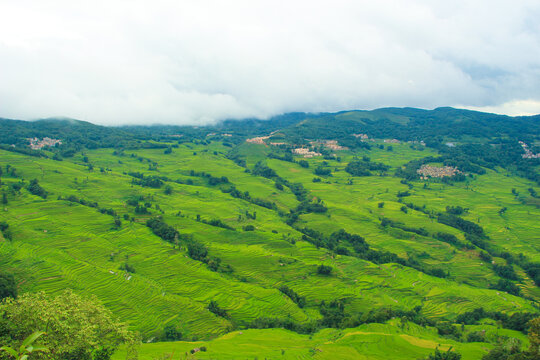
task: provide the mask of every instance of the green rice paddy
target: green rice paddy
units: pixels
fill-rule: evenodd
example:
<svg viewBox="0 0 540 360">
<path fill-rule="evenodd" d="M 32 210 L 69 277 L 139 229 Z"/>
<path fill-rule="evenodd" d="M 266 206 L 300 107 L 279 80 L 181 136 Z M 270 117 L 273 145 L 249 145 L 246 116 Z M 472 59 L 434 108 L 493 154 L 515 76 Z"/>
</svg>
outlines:
<svg viewBox="0 0 540 360">
<path fill-rule="evenodd" d="M 89 170 L 81 153 L 63 161 L 31 157 L 0 150 L 0 167 L 16 167 L 18 177 L 3 176 L 1 190 L 8 194 L 8 203 L 0 210 L 0 221 L 8 222 L 13 240 L 0 239 L 0 267 L 15 274 L 21 292 L 45 291 L 53 294 L 69 287 L 80 294 L 97 296 L 115 315 L 141 333 L 145 342 L 157 338 L 166 324 L 178 326 L 186 340 L 194 341 L 143 344 L 140 359 L 153 359 L 174 352 L 174 358 L 191 358 L 189 350 L 206 345 L 209 351 L 194 353 L 193 358 L 207 359 L 266 358 L 367 359 L 407 359 L 425 357 L 437 347 L 445 349 L 451 346 L 463 354 L 463 359 L 478 359 L 492 345 L 485 343 L 460 343 L 439 337 L 435 330 L 410 323 L 405 330 L 394 319 L 387 324 L 366 324 L 354 329 L 324 329 L 310 336 L 279 329 L 230 331 L 260 317 L 289 318 L 302 324 L 319 318 L 318 305 L 321 301 L 344 300 L 349 311 L 364 312 L 384 306 L 407 310 L 421 305 L 423 314 L 432 319 L 451 318 L 478 307 L 505 312 L 536 311 L 540 290 L 519 268 L 521 297 L 488 288 L 499 279 L 490 266 L 478 257 L 478 249 L 464 250 L 430 237 L 379 225 L 383 217 L 414 227 L 423 227 L 431 234 L 447 232 L 466 242 L 463 233 L 413 209 L 404 213 L 396 192 L 409 190 L 410 195 L 402 200 L 438 213 L 450 205 L 469 208 L 463 218 L 480 224 L 496 247 L 540 261 L 540 209 L 524 201 L 533 183 L 499 168 L 459 183 L 412 181 L 411 188 L 392 175 L 396 168 L 411 160 L 433 155 L 429 150 L 417 151 L 404 144 L 393 146 L 393 152 L 377 149 L 339 152 L 341 160 L 326 160 L 325 167 L 332 169 L 332 176 L 321 176 L 322 182 L 313 182 L 313 170 L 325 160 L 318 158 L 308 159 L 309 169 L 283 160 L 265 159 L 265 145 L 240 145 L 238 152 L 247 156 L 248 169 L 261 159 L 281 177 L 293 183 L 302 183 L 312 197 L 320 198 L 329 209 L 325 214 L 302 214 L 297 224 L 329 235 L 340 229 L 363 236 L 373 249 L 390 251 L 404 258 L 419 257 L 426 264 L 440 267 L 451 274 L 444 280 L 398 264 L 379 265 L 354 257 L 335 254 L 302 240 L 302 234 L 284 222 L 283 214 L 300 204 L 290 189 L 277 190 L 274 181 L 250 173 L 225 156 L 230 149 L 215 141 L 208 145 L 184 143 L 165 155 L 162 149 L 126 150 L 123 156 L 113 155 L 112 148 L 84 151 L 94 170 Z M 211 256 L 216 256 L 235 270 L 231 273 L 213 272 L 204 263 L 188 258 L 184 243 L 177 247 L 160 239 L 145 226 L 146 219 L 160 214 L 166 223 L 208 247 Z M 210 186 L 203 177 L 191 176 L 190 170 L 227 178 L 239 191 L 276 203 L 277 209 L 267 209 L 221 191 L 222 186 Z M 354 177 L 343 170 L 349 161 L 364 155 L 392 167 L 387 176 Z M 133 184 L 129 171 L 166 177 L 172 193 Z M 7 190 L 11 184 L 36 178 L 49 195 L 45 200 L 29 193 L 24 187 L 19 192 Z M 113 216 L 100 213 L 98 209 L 62 199 L 71 195 L 99 204 L 99 208 L 114 209 L 122 223 L 116 227 Z M 306 306 L 302 309 L 277 289 L 284 284 L 306 298 Z M 140 198 L 151 204 L 150 214 L 137 214 L 127 200 Z M 231 319 L 220 318 L 206 309 L 212 299 L 229 312 Z M 315 270 L 319 264 L 333 266 L 333 276 L 319 276 Z M 220 219 L 236 231 L 209 225 L 199 220 Z M 125 262 L 134 267 L 134 274 L 120 270 Z M 255 231 L 242 231 L 245 225 L 254 225 Z M 256 212 L 255 220 L 245 215 Z"/>
</svg>

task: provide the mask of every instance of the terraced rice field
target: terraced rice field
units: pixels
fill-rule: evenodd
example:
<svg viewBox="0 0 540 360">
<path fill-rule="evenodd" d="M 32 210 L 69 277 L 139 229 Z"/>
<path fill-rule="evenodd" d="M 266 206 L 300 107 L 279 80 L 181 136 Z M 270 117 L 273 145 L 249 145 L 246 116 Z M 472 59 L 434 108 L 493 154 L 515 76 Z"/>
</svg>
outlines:
<svg viewBox="0 0 540 360">
<path fill-rule="evenodd" d="M 510 189 L 524 195 L 533 183 L 497 169 L 462 183 L 411 182 L 411 187 L 392 175 L 396 168 L 411 160 L 431 155 L 430 150 L 420 151 L 396 144 L 392 153 L 378 149 L 340 152 L 341 161 L 327 160 L 325 166 L 332 169 L 332 176 L 323 176 L 321 182 L 313 182 L 313 169 L 324 163 L 320 158 L 308 159 L 309 168 L 277 159 L 265 159 L 267 165 L 291 183 L 302 183 L 312 197 L 320 198 L 329 209 L 325 214 L 301 214 L 297 225 L 320 231 L 327 236 L 340 229 L 363 236 L 373 249 L 393 252 L 403 258 L 418 257 L 426 264 L 440 267 L 451 274 L 446 280 L 397 264 L 377 264 L 349 256 L 339 255 L 302 240 L 302 234 L 285 222 L 283 216 L 300 203 L 288 187 L 278 191 L 273 180 L 254 175 L 225 156 L 230 149 L 218 143 L 203 145 L 188 143 L 173 149 L 172 154 L 163 154 L 163 149 L 137 149 L 116 157 L 111 149 L 89 150 L 63 161 L 35 158 L 0 150 L 0 166 L 15 166 L 20 177 L 2 177 L 2 190 L 19 181 L 35 179 L 50 193 L 46 200 L 30 194 L 25 188 L 8 194 L 8 202 L 0 212 L 0 221 L 8 222 L 14 238 L 10 241 L 0 239 L 0 265 L 18 276 L 20 291 L 45 291 L 53 294 L 69 287 L 84 295 L 93 294 L 133 329 L 140 331 L 145 341 L 155 339 L 167 324 L 177 324 L 185 338 L 206 341 L 146 344 L 141 348 L 141 360 L 172 352 L 181 357 L 194 347 L 207 346 L 210 351 L 197 353 L 195 358 L 237 358 L 239 348 L 243 357 L 373 359 L 391 358 L 416 358 L 425 356 L 440 344 L 441 349 L 451 346 L 462 351 L 464 359 L 478 359 L 488 344 L 463 344 L 440 338 L 431 330 L 414 325 L 405 333 L 394 324 L 371 324 L 345 330 L 323 330 L 310 337 L 278 329 L 228 331 L 262 317 L 289 318 L 301 324 L 321 318 L 317 308 L 321 301 L 344 300 L 349 311 L 364 312 L 384 306 L 408 310 L 420 305 L 427 318 L 451 318 L 478 307 L 505 312 L 536 311 L 534 305 L 540 298 L 540 290 L 522 273 L 522 298 L 488 288 L 498 279 L 491 267 L 479 258 L 477 250 L 464 250 L 430 237 L 380 225 L 383 217 L 434 233 L 446 232 L 465 242 L 463 232 L 437 222 L 426 213 L 410 209 L 404 214 L 396 192 L 408 190 L 412 194 L 403 200 L 437 213 L 449 205 L 469 208 L 464 218 L 482 225 L 494 245 L 540 261 L 540 209 L 523 203 Z M 147 219 L 157 215 L 184 235 L 190 235 L 209 249 L 209 253 L 234 269 L 232 273 L 213 272 L 206 264 L 189 258 L 182 242 L 177 246 L 162 240 L 144 225 Z M 348 162 L 365 154 L 392 167 L 388 176 L 353 177 L 343 170 Z M 191 175 L 191 170 L 227 178 L 239 191 L 276 203 L 276 209 L 269 209 L 224 193 L 221 185 L 209 185 L 205 178 Z M 172 193 L 133 184 L 129 171 L 167 177 Z M 239 149 L 251 169 L 268 152 L 264 145 L 244 144 Z M 88 206 L 60 199 L 71 195 L 99 204 L 99 208 L 114 209 L 122 223 L 116 227 L 113 217 Z M 277 289 L 284 284 L 306 298 L 306 306 L 302 309 Z M 150 214 L 137 214 L 127 200 L 138 198 L 150 204 Z M 216 316 L 206 308 L 213 299 L 231 315 L 230 320 Z M 335 269 L 330 277 L 317 274 L 316 269 L 322 263 Z M 208 225 L 200 220 L 219 219 L 235 230 Z M 128 274 L 120 268 L 128 262 L 136 272 Z M 242 231 L 245 225 L 254 225 L 255 231 Z M 95 167 L 89 171 L 83 156 Z M 503 214 L 498 214 L 501 207 L 509 209 Z M 255 213 L 256 219 L 245 215 Z"/>
<path fill-rule="evenodd" d="M 404 330 L 394 325 L 372 324 L 345 330 L 326 329 L 312 336 L 297 334 L 283 329 L 254 330 L 236 331 L 210 341 L 162 343 L 146 344 L 141 346 L 139 359 L 144 360 L 170 356 L 174 359 L 252 359 L 256 358 L 281 359 L 364 359 L 368 360 L 383 359 L 409 359 L 423 358 L 438 348 L 445 351 L 451 347 L 463 354 L 462 359 L 478 359 L 485 352 L 487 344 L 479 343 L 461 343 L 446 339 L 439 338 L 435 332 L 413 325 Z M 122 359 L 126 356 L 123 351 L 119 351 L 113 359 Z M 191 354 L 191 350 L 204 347 L 208 350 Z"/>
</svg>

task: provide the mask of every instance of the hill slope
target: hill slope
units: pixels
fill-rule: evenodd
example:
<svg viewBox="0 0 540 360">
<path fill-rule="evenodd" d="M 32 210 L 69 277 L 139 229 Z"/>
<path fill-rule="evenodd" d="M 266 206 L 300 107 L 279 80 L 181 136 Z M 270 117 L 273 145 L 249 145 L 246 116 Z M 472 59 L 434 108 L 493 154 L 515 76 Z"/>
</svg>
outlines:
<svg viewBox="0 0 540 360">
<path fill-rule="evenodd" d="M 538 118 L 510 118 L 445 108 L 428 111 L 413 109 L 382 109 L 369 112 L 284 116 L 277 123 L 229 122 L 209 128 L 151 127 L 112 129 L 87 124 L 55 121 L 36 126 L 5 120 L 0 123 L 20 138 L 46 136 L 63 140 L 60 146 L 31 151 L 22 145 L 0 149 L 1 193 L 5 195 L 0 220 L 8 226 L 0 239 L 0 270 L 15 274 L 20 292 L 44 290 L 53 293 L 69 287 L 82 294 L 94 294 L 147 340 L 161 339 L 166 325 L 177 327 L 186 341 L 219 337 L 208 345 L 233 359 L 239 336 L 231 330 L 247 331 L 241 342 L 250 344 L 267 335 L 281 345 L 246 350 L 246 357 L 257 351 L 273 356 L 284 347 L 286 356 L 308 356 L 313 350 L 318 357 L 350 351 L 379 353 L 361 343 L 388 339 L 390 345 L 421 357 L 432 351 L 435 343 L 451 344 L 468 358 L 474 358 L 498 339 L 485 336 L 483 345 L 461 343 L 473 328 L 460 328 L 461 315 L 481 307 L 487 312 L 487 324 L 505 316 L 504 331 L 521 330 L 516 321 L 538 313 L 540 273 L 538 178 L 538 159 L 525 159 L 516 135 L 536 151 Z M 144 346 L 151 357 L 177 348 L 184 352 L 200 343 Z M 494 132 L 450 132 L 460 124 L 490 124 Z M 448 177 L 426 177 L 416 172 L 423 166 L 436 175 L 446 166 L 459 171 Z M 288 334 L 280 330 L 250 330 L 246 328 L 284 328 L 303 334 L 312 333 L 318 344 L 314 345 L 308 335 Z M 317 156 L 305 157 L 295 150 L 303 147 Z M 76 139 L 95 135 L 94 146 Z M 425 129 L 425 137 L 405 142 Z M 296 351 L 287 340 L 291 336 L 299 345 Z M 266 136 L 260 140 L 245 142 L 253 135 Z M 390 358 L 382 352 L 372 358 Z M 412 333 L 403 329 L 409 322 Z"/>
</svg>

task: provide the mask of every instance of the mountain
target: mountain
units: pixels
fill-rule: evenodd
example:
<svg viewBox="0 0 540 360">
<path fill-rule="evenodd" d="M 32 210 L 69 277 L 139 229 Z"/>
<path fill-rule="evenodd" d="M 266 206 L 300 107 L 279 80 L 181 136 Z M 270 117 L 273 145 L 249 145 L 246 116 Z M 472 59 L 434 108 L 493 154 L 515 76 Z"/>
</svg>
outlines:
<svg viewBox="0 0 540 360">
<path fill-rule="evenodd" d="M 78 149 L 87 148 L 108 147 L 112 147 L 133 139 L 132 135 L 120 129 L 101 126 L 80 120 L 61 118 L 50 118 L 33 121 L 26 121 L 6 119 L 0 118 L 0 144 L 21 146 L 22 147 L 28 144 L 28 138 L 32 138 L 36 137 L 41 138 L 46 137 L 60 139 L 67 144 Z"/>
</svg>

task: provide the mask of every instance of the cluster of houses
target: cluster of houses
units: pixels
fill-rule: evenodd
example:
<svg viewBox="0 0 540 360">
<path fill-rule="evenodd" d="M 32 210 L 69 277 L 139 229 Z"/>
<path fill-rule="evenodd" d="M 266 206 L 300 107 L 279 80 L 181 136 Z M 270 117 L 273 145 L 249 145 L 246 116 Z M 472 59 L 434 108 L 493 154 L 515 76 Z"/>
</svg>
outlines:
<svg viewBox="0 0 540 360">
<path fill-rule="evenodd" d="M 434 178 L 451 177 L 462 172 L 457 169 L 457 168 L 449 166 L 438 167 L 434 166 L 426 165 L 422 165 L 417 171 L 423 181 L 429 178 Z"/>
<path fill-rule="evenodd" d="M 337 140 L 319 140 L 315 141 L 310 141 L 311 146 L 316 146 L 321 145 L 327 148 L 335 151 L 338 150 L 348 150 L 348 148 L 343 146 L 339 145 Z M 317 156 L 322 156 L 322 154 L 316 151 L 312 151 L 308 148 L 302 147 L 292 149 L 293 154 L 301 155 L 306 158 L 309 158 Z M 276 131 L 267 136 L 262 136 L 246 139 L 246 142 L 254 144 L 267 145 L 265 140 L 269 139 Z M 270 142 L 269 144 L 273 146 L 288 145 L 284 142 Z"/>
<path fill-rule="evenodd" d="M 47 146 L 53 147 L 57 144 L 62 144 L 62 141 L 58 139 L 52 139 L 48 137 L 44 137 L 44 138 L 40 140 L 39 138 L 35 137 L 33 138 L 28 138 L 29 142 L 29 146 L 34 150 L 39 150 Z"/>
<path fill-rule="evenodd" d="M 265 141 L 263 141 L 271 137 L 269 136 L 262 136 L 260 137 L 256 137 L 247 139 L 246 142 L 250 143 L 257 144 L 265 145 Z"/>
<path fill-rule="evenodd" d="M 310 158 L 316 156 L 321 156 L 322 154 L 317 152 L 311 151 L 307 148 L 296 148 L 292 150 L 294 154 L 301 155 L 305 158 Z"/>
<path fill-rule="evenodd" d="M 219 135 L 226 137 L 232 137 L 232 134 L 225 133 L 223 134 L 219 134 L 215 132 L 211 132 L 213 133 L 209 133 L 205 136 L 207 137 Z"/>
<path fill-rule="evenodd" d="M 321 145 L 329 149 L 334 150 L 348 150 L 348 148 L 343 146 L 340 146 L 337 141 L 338 140 L 319 140 L 315 141 L 311 141 L 310 143 L 312 146 L 316 146 Z"/>
<path fill-rule="evenodd" d="M 535 158 L 540 158 L 540 153 L 534 154 L 529 148 L 527 144 L 521 141 L 519 141 L 519 142 L 523 149 L 525 153 L 525 154 L 522 155 L 522 158 L 532 159 Z"/>
<path fill-rule="evenodd" d="M 366 134 L 360 133 L 358 134 L 350 134 L 356 138 L 360 138 L 363 142 L 367 141 L 371 141 L 373 142 L 376 140 L 371 138 Z M 384 144 L 385 143 L 396 144 L 400 144 L 401 142 L 400 140 L 396 139 L 383 139 Z M 419 144 L 423 146 L 426 146 L 425 142 L 423 140 L 419 141 L 407 141 L 407 143 L 412 144 Z"/>
<path fill-rule="evenodd" d="M 337 140 L 318 140 L 309 142 L 312 147 L 323 146 L 333 151 L 348 150 L 348 147 L 339 145 Z M 322 156 L 322 154 L 311 150 L 308 148 L 300 147 L 292 150 L 293 154 L 301 155 L 307 158 L 308 157 Z M 256 144 L 267 145 L 266 140 L 270 138 L 276 131 L 267 136 L 262 136 L 246 139 L 246 142 Z M 375 139 L 371 139 L 367 134 L 360 133 L 356 134 L 351 134 L 351 135 L 364 141 L 375 141 Z M 402 142 L 397 139 L 384 139 L 383 142 L 390 144 L 399 144 Z M 275 146 L 288 145 L 285 142 L 270 142 L 269 145 Z M 410 141 L 407 143 L 417 143 L 424 146 L 426 145 L 424 141 Z M 434 175 L 434 177 L 453 176 L 453 175 L 441 175 L 443 176 Z M 439 170 L 434 170 L 435 174 Z M 444 174 L 449 171 L 443 171 Z"/>
<path fill-rule="evenodd" d="M 280 130 L 276 130 L 272 132 L 267 136 L 263 136 L 251 138 L 246 140 L 246 142 L 251 143 L 257 144 L 266 145 L 265 141 L 264 140 L 268 139 L 279 131 Z"/>
</svg>

